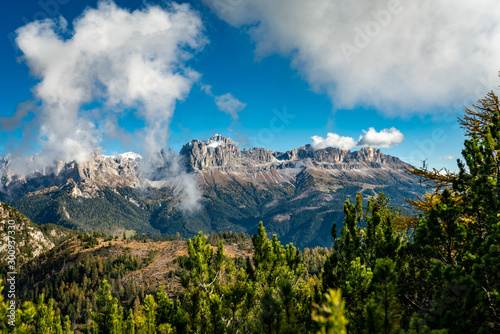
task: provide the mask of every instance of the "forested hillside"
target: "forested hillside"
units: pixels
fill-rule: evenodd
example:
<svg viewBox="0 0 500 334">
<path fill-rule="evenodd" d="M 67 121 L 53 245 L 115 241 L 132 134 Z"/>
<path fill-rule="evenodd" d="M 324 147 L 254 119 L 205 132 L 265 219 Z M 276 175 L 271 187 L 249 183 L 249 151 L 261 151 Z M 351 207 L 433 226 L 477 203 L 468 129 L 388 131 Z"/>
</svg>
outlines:
<svg viewBox="0 0 500 334">
<path fill-rule="evenodd" d="M 466 113 L 460 122 L 468 137 L 463 148 L 463 161 L 458 163 L 458 173 L 413 168 L 409 172 L 421 177 L 431 189 L 427 196 L 409 201 L 421 213 L 410 216 L 391 206 L 388 198 L 382 194 L 368 199 L 364 206 L 362 194 L 344 204 L 345 219 L 339 234 L 334 220 L 330 231 L 334 240 L 332 249 L 299 250 L 291 244 L 282 245 L 276 236 L 268 237 L 262 222 L 250 240 L 243 234 L 214 234 L 209 237 L 201 234 L 189 240 L 153 241 L 137 235 L 133 240 L 82 234 L 20 268 L 25 291 L 22 297 L 25 302 L 16 312 L 16 327 L 9 326 L 6 321 L 7 307 L 5 299 L 0 305 L 1 327 L 6 332 L 69 333 L 73 331 L 92 333 L 500 333 L 500 178 L 500 105 L 498 97 L 492 92 Z M 157 271 L 148 271 L 156 264 Z"/>
</svg>

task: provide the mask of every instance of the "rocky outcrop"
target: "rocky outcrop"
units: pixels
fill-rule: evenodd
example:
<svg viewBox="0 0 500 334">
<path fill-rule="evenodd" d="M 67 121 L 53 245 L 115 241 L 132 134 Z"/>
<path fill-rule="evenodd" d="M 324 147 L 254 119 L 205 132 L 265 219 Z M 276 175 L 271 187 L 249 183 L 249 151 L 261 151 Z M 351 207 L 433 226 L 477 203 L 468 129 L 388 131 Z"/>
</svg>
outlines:
<svg viewBox="0 0 500 334">
<path fill-rule="evenodd" d="M 230 139 L 220 135 L 214 135 L 207 141 L 193 140 L 182 147 L 180 154 L 184 159 L 188 171 L 199 170 L 203 170 L 209 168 L 218 167 L 222 168 L 229 167 L 238 166 L 241 159 L 241 149 Z"/>
<path fill-rule="evenodd" d="M 244 158 L 242 163 L 249 165 L 255 165 L 271 163 L 276 162 L 276 153 L 264 148 L 254 148 L 250 149 L 244 149 L 242 152 L 242 157 Z"/>
<path fill-rule="evenodd" d="M 0 259 L 4 260 L 8 253 L 9 237 L 8 231 L 14 231 L 16 243 L 15 247 L 16 253 L 16 260 L 19 264 L 38 256 L 43 252 L 53 248 L 55 244 L 37 225 L 32 223 L 28 218 L 21 214 L 15 209 L 0 201 Z M 53 229 L 48 233 L 52 233 L 52 240 L 60 239 L 65 237 L 69 234 L 61 229 Z M 14 229 L 9 228 L 9 226 L 14 226 Z"/>
</svg>

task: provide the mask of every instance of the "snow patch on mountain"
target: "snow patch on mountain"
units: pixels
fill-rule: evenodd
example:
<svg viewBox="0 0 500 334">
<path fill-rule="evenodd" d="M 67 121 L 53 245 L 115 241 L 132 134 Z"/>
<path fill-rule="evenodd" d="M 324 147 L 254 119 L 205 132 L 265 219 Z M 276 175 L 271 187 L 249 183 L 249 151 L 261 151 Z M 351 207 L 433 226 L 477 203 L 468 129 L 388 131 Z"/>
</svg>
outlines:
<svg viewBox="0 0 500 334">
<path fill-rule="evenodd" d="M 134 152 L 126 152 L 119 155 L 120 156 L 125 159 L 129 159 L 134 160 L 142 159 L 142 156 Z"/>
<path fill-rule="evenodd" d="M 220 141 L 214 141 L 216 142 L 212 142 L 207 145 L 208 148 L 215 148 L 219 146 L 224 144 L 224 142 Z"/>
</svg>

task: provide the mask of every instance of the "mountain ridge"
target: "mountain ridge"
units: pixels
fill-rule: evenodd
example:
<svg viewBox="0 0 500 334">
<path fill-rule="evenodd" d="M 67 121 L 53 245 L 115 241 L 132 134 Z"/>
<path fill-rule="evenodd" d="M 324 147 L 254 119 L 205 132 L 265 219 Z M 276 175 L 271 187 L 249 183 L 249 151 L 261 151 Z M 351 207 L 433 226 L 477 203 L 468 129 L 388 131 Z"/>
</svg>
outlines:
<svg viewBox="0 0 500 334">
<path fill-rule="evenodd" d="M 276 152 L 263 148 L 241 149 L 232 139 L 215 134 L 208 140 L 193 140 L 182 147 L 178 155 L 162 150 L 154 163 L 132 152 L 114 156 L 106 156 L 95 152 L 89 161 L 82 164 L 74 162 L 59 162 L 52 166 L 35 172 L 29 177 L 18 176 L 7 170 L 5 159 L 0 170 L 2 189 L 0 200 L 11 203 L 36 223 L 54 223 L 67 227 L 88 231 L 96 229 L 116 235 L 131 230 L 141 233 L 153 234 L 158 233 L 174 235 L 178 232 L 187 238 L 200 231 L 207 233 L 230 230 L 237 232 L 253 232 L 261 219 L 268 228 L 286 242 L 292 241 L 300 246 L 316 246 L 318 235 L 328 235 L 333 219 L 341 226 L 344 201 L 360 192 L 366 197 L 383 191 L 393 198 L 397 207 L 406 205 L 400 198 L 421 194 L 417 180 L 405 173 L 406 163 L 372 148 L 363 148 L 354 152 L 333 148 L 315 150 L 309 145 L 284 152 Z M 185 211 L 182 206 L 185 200 L 196 203 L 196 209 Z M 186 183 L 191 184 L 191 188 L 186 188 Z"/>
<path fill-rule="evenodd" d="M 396 157 L 388 155 L 382 153 L 380 149 L 376 150 L 371 147 L 364 147 L 357 151 L 344 150 L 337 148 L 330 147 L 314 150 L 310 144 L 284 152 L 274 151 L 263 148 L 240 149 L 235 142 L 230 139 L 220 135 L 214 135 L 208 140 L 202 141 L 195 139 L 184 145 L 179 153 L 186 158 L 186 167 L 190 170 L 202 170 L 207 167 L 228 167 L 240 164 L 246 165 L 252 162 L 259 163 L 283 163 L 309 159 L 319 162 L 344 163 L 354 162 L 352 161 L 380 164 L 401 164 L 408 165 Z M 213 143 L 218 144 L 212 147 Z"/>
<path fill-rule="evenodd" d="M 210 139 L 202 141 L 195 139 L 183 146 L 178 154 L 188 172 L 212 170 L 227 171 L 240 171 L 244 168 L 253 168 L 258 171 L 266 168 L 271 169 L 302 168 L 302 162 L 311 167 L 333 169 L 355 169 L 388 167 L 398 169 L 402 169 L 410 165 L 396 157 L 383 154 L 380 149 L 376 150 L 371 147 L 364 147 L 357 151 L 344 150 L 330 147 L 316 150 L 309 144 L 286 152 L 273 151 L 263 148 L 240 149 L 235 142 L 229 138 L 219 135 L 214 135 Z M 142 156 L 133 152 L 128 152 L 112 156 L 107 156 L 95 151 L 89 160 L 81 164 L 74 161 L 65 162 L 57 161 L 51 166 L 46 166 L 40 169 L 32 171 L 31 175 L 20 175 L 9 169 L 9 160 L 3 157 L 0 162 L 0 173 L 2 189 L 19 187 L 23 184 L 28 184 L 30 179 L 38 180 L 20 190 L 19 197 L 31 192 L 36 192 L 47 188 L 63 186 L 71 180 L 77 183 L 87 183 L 88 192 L 83 195 L 93 195 L 99 186 L 137 188 L 143 186 L 155 186 L 150 182 L 146 181 L 138 175 L 138 170 Z M 11 201 L 16 199 L 16 195 L 4 196 L 7 192 L 3 191 L 3 200 Z"/>
</svg>

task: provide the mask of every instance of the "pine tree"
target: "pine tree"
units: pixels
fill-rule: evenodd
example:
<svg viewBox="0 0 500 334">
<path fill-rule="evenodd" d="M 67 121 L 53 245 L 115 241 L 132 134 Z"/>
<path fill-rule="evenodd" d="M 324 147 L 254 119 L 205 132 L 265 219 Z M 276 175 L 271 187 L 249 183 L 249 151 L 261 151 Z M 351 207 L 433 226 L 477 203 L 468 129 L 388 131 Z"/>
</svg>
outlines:
<svg viewBox="0 0 500 334">
<path fill-rule="evenodd" d="M 464 215 L 468 220 L 465 239 L 466 251 L 462 263 L 465 270 L 470 275 L 474 293 L 473 297 L 478 299 L 470 313 L 470 326 L 474 326 L 479 332 L 483 331 L 500 330 L 500 258 L 500 198 L 500 101 L 494 93 L 490 92 L 484 99 L 480 100 L 476 108 L 483 116 L 480 121 L 463 120 L 470 123 L 471 138 L 465 141 L 465 147 L 462 153 L 466 163 L 459 162 L 459 175 L 455 181 L 453 187 L 463 201 Z"/>
<path fill-rule="evenodd" d="M 297 333 L 298 328 L 296 323 L 297 319 L 295 313 L 295 298 L 296 292 L 294 291 L 293 284 L 290 280 L 286 279 L 280 283 L 279 295 L 281 307 L 284 312 L 284 317 L 282 327 L 282 332 L 287 333 Z"/>
<path fill-rule="evenodd" d="M 459 120 L 467 135 L 462 154 L 465 161 L 458 161 L 459 173 L 446 173 L 438 177 L 439 171 L 430 172 L 422 170 L 412 174 L 419 175 L 435 192 L 412 204 L 423 212 L 415 233 L 414 242 L 407 245 L 403 251 L 409 255 L 401 281 L 400 291 L 404 291 L 401 301 L 407 305 L 405 319 L 412 308 L 421 314 L 414 314 L 411 326 L 432 330 L 443 329 L 458 333 L 465 331 L 478 333 L 500 331 L 500 298 L 498 298 L 500 286 L 500 251 L 498 247 L 500 243 L 500 195 L 498 182 L 500 175 L 500 101 L 493 91 L 471 108 L 466 108 L 465 116 Z"/>
<path fill-rule="evenodd" d="M 142 310 L 141 310 L 145 320 L 143 325 L 142 332 L 146 334 L 154 334 L 156 331 L 156 308 L 157 306 L 153 296 L 151 295 L 147 295 L 144 301 L 144 305 L 142 306 Z"/>
<path fill-rule="evenodd" d="M 96 324 L 92 327 L 97 328 L 99 334 L 100 333 L 118 334 L 122 332 L 123 326 L 123 308 L 119 306 L 117 299 L 112 296 L 109 284 L 107 280 L 104 280 L 97 294 L 97 300 L 96 302 L 97 312 L 92 312 L 93 322 Z"/>
<path fill-rule="evenodd" d="M 384 334 L 399 333 L 401 316 L 400 311 L 400 307 L 397 296 L 397 290 L 396 285 L 397 279 L 395 267 L 395 263 L 389 259 L 377 259 L 373 274 L 373 292 L 364 312 L 365 326 L 364 333 L 379 333 Z"/>
<path fill-rule="evenodd" d="M 406 238 L 405 233 L 394 228 L 394 221 L 400 216 L 400 212 L 388 206 L 388 199 L 383 193 L 371 199 L 370 197 L 364 213 L 362 209 L 362 198 L 360 194 L 356 198 L 356 204 L 351 204 L 348 199 L 344 206 L 345 218 L 340 237 L 335 240 L 332 251 L 325 263 L 322 278 L 323 291 L 330 289 L 341 289 L 346 303 L 346 315 L 349 320 L 348 330 L 355 332 L 360 332 L 364 326 L 363 319 L 364 308 L 373 290 L 372 283 L 373 272 L 377 259 L 388 258 L 403 264 L 400 252 L 403 243 Z"/>
<path fill-rule="evenodd" d="M 135 334 L 135 318 L 131 308 L 129 311 L 127 319 L 125 325 L 125 332 L 128 334 Z"/>
<path fill-rule="evenodd" d="M 158 291 L 156 295 L 156 304 L 157 302 L 156 314 L 157 324 L 172 324 L 175 316 L 176 310 L 175 304 L 173 303 L 164 291 L 163 287 L 159 287 Z"/>
<path fill-rule="evenodd" d="M 214 334 L 223 333 L 225 332 L 225 324 L 223 320 L 224 311 L 222 302 L 220 297 L 216 294 L 209 295 L 208 305 L 210 317 L 209 320 L 209 332 Z"/>
<path fill-rule="evenodd" d="M 64 320 L 63 333 L 64 334 L 70 334 L 74 332 L 71 329 L 71 324 L 70 317 L 68 316 L 66 316 Z"/>
<path fill-rule="evenodd" d="M 261 313 L 260 315 L 261 327 L 264 333 L 272 334 L 275 329 L 279 327 L 280 320 L 280 307 L 279 302 L 274 296 L 274 291 L 269 288 L 265 290 L 261 300 Z"/>
<path fill-rule="evenodd" d="M 347 334 L 346 326 L 348 322 L 345 316 L 344 311 L 345 303 L 342 299 L 340 290 L 333 290 L 329 289 L 325 295 L 325 301 L 321 306 L 315 305 L 312 314 L 312 318 L 320 327 L 318 334 Z"/>
<path fill-rule="evenodd" d="M 38 300 L 36 306 L 35 327 L 36 333 L 55 333 L 55 312 L 53 307 L 54 303 L 52 299 L 48 301 L 48 305 L 44 305 L 44 295 L 42 294 L 38 296 Z"/>
</svg>

